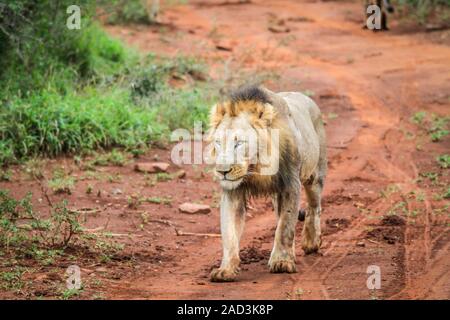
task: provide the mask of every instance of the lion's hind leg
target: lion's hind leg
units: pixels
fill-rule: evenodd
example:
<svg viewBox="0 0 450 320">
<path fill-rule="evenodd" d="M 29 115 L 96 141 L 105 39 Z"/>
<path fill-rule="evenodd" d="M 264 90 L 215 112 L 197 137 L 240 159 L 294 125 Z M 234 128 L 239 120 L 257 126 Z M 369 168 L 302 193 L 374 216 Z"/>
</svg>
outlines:
<svg viewBox="0 0 450 320">
<path fill-rule="evenodd" d="M 302 233 L 302 248 L 306 254 L 317 252 L 319 250 L 321 243 L 321 228 L 320 224 L 321 206 L 321 195 L 323 187 L 323 177 L 317 177 L 313 177 L 303 184 L 307 198 L 308 206 L 305 211 L 305 216 L 304 225 Z"/>
<path fill-rule="evenodd" d="M 301 181 L 305 191 L 308 206 L 305 211 L 304 218 L 304 225 L 302 233 L 302 248 L 306 254 L 317 252 L 321 244 L 321 227 L 320 223 L 321 207 L 321 197 L 327 171 L 327 160 L 326 139 L 324 125 L 320 118 L 318 118 L 314 125 L 317 134 L 319 139 L 319 148 L 320 150 L 318 164 L 316 170 L 307 181 Z"/>
</svg>

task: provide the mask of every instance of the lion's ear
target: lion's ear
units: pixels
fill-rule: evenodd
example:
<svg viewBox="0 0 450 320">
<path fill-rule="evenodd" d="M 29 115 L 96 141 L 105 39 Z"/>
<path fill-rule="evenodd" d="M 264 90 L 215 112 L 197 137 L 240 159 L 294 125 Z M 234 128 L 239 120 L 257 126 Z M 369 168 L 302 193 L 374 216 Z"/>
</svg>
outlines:
<svg viewBox="0 0 450 320">
<path fill-rule="evenodd" d="M 263 104 L 258 104 L 256 110 L 257 121 L 262 125 L 267 127 L 271 126 L 276 114 L 274 107 L 270 104 L 267 103 Z"/>
</svg>

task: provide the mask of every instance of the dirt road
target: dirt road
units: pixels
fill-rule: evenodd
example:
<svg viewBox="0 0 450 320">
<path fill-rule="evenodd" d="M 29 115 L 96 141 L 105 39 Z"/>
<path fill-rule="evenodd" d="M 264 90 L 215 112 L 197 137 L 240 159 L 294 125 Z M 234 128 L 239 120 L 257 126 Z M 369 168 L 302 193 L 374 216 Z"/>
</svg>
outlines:
<svg viewBox="0 0 450 320">
<path fill-rule="evenodd" d="M 106 168 L 104 173 L 119 173 L 124 177 L 119 183 L 97 182 L 94 187 L 109 190 L 120 188 L 124 195 L 109 199 L 101 199 L 101 204 L 112 201 L 120 205 L 99 215 L 92 227 L 99 225 L 110 215 L 110 232 L 132 233 L 132 238 L 124 240 L 128 254 L 134 258 L 131 273 L 108 266 L 102 281 L 105 298 L 163 299 L 450 299 L 450 219 L 447 199 L 441 195 L 449 188 L 449 172 L 438 165 L 436 157 L 449 151 L 450 142 L 447 136 L 437 143 L 431 142 L 428 133 L 409 120 L 417 111 L 424 111 L 442 116 L 450 114 L 450 47 L 431 42 L 422 34 L 374 33 L 361 29 L 360 6 L 354 3 L 283 0 L 254 0 L 247 4 L 218 1 L 191 1 L 187 4 L 168 8 L 161 17 L 164 27 L 111 27 L 109 31 L 144 50 L 173 55 L 180 53 L 200 56 L 210 63 L 215 78 L 228 79 L 241 72 L 264 72 L 270 76 L 264 83 L 273 90 L 300 90 L 309 93 L 323 110 L 328 139 L 329 171 L 325 185 L 322 220 L 323 240 L 320 254 L 305 256 L 297 244 L 297 274 L 270 274 L 267 265 L 273 241 L 276 220 L 269 201 L 261 200 L 254 203 L 249 211 L 241 247 L 242 271 L 236 283 L 209 283 L 208 276 L 211 268 L 219 263 L 221 256 L 220 237 L 176 236 L 173 226 L 160 223 L 149 223 L 139 229 L 140 211 L 145 210 L 155 219 L 169 220 L 177 228 L 186 232 L 219 234 L 219 218 L 217 205 L 219 190 L 203 167 L 185 167 L 186 178 L 159 183 L 152 187 L 145 185 L 143 176 L 133 171 L 133 165 Z M 172 197 L 172 204 L 143 204 L 135 211 L 124 213 L 120 206 L 126 203 L 126 194 L 137 193 L 147 196 Z M 178 205 L 186 201 L 202 202 L 214 206 L 209 215 L 186 215 L 178 212 Z M 373 291 L 367 288 L 367 268 L 372 265 L 380 266 L 382 288 Z M 92 204 L 95 200 L 84 194 L 87 182 L 78 183 L 72 196 L 80 206 Z M 159 160 L 169 161 L 170 150 L 155 150 L 139 161 L 152 160 L 157 153 Z M 437 173 L 433 182 L 425 173 Z M 297 228 L 298 236 L 303 226 L 300 222 Z"/>
<path fill-rule="evenodd" d="M 249 4 L 215 1 L 192 1 L 189 5 L 168 9 L 162 20 L 178 28 L 161 36 L 141 31 L 121 36 L 142 49 L 174 54 L 179 52 L 200 55 L 216 66 L 228 61 L 232 73 L 241 70 L 271 70 L 280 77 L 267 83 L 274 90 L 308 90 L 323 109 L 327 121 L 329 172 L 325 190 L 322 222 L 325 233 L 321 254 L 307 257 L 297 248 L 299 273 L 292 275 L 269 274 L 266 265 L 273 239 L 275 218 L 268 205 L 262 204 L 250 212 L 242 245 L 243 270 L 237 283 L 211 285 L 206 278 L 209 270 L 220 257 L 220 239 L 187 239 L 179 253 L 174 257 L 178 264 L 173 267 L 163 265 L 155 271 L 118 283 L 110 297 L 185 298 L 319 299 L 366 298 L 450 298 L 449 211 L 439 215 L 435 211 L 449 202 L 432 200 L 440 188 L 417 182 L 421 172 L 439 171 L 443 185 L 448 185 L 448 172 L 438 168 L 435 156 L 449 150 L 449 140 L 436 144 L 425 142 L 420 152 L 416 148 L 417 140 L 424 139 L 408 119 L 420 109 L 446 116 L 450 111 L 450 48 L 431 43 L 419 35 L 401 35 L 393 33 L 371 33 L 360 28 L 360 5 L 346 3 L 278 0 L 274 1 L 253 1 Z M 368 265 L 378 265 L 381 270 L 381 289 L 371 292 L 366 286 Z M 212 215 L 201 219 L 201 231 L 218 231 L 217 209 Z M 407 207 L 393 216 L 396 207 Z"/>
</svg>

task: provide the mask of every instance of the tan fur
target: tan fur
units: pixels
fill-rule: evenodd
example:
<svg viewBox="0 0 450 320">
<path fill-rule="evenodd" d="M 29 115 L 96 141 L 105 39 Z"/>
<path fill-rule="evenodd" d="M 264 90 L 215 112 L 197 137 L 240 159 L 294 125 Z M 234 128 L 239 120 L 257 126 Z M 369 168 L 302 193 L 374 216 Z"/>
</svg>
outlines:
<svg viewBox="0 0 450 320">
<path fill-rule="evenodd" d="M 278 171 L 270 175 L 262 174 L 263 161 L 250 165 L 250 156 L 246 154 L 242 161 L 234 163 L 216 164 L 216 173 L 223 189 L 221 204 L 221 228 L 223 248 L 223 257 L 221 267 L 211 272 L 211 281 L 233 281 L 239 272 L 239 244 L 244 224 L 246 202 L 249 196 L 271 195 L 278 220 L 273 250 L 269 262 L 270 272 L 296 272 L 294 237 L 299 208 L 300 190 L 301 183 L 305 187 L 308 203 L 302 240 L 302 246 L 306 254 L 317 251 L 320 245 L 320 198 L 326 171 L 326 158 L 325 135 L 319 109 L 311 99 L 299 93 L 274 93 L 264 88 L 250 88 L 249 94 L 244 91 L 241 99 L 228 100 L 213 107 L 210 114 L 211 142 L 216 140 L 218 152 L 213 151 L 214 157 L 225 157 L 237 151 L 220 145 L 220 132 L 228 130 L 233 133 L 239 129 L 254 130 L 259 141 L 267 141 L 269 162 L 271 165 L 278 160 Z M 274 129 L 279 130 L 279 142 L 272 141 L 268 132 Z M 242 139 L 237 133 L 235 140 Z"/>
</svg>

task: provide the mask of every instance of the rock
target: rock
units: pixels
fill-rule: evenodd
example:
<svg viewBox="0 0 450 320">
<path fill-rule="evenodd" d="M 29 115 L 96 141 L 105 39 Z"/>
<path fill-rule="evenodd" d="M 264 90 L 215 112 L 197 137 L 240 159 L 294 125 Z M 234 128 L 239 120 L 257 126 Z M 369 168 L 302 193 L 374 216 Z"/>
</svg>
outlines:
<svg viewBox="0 0 450 320">
<path fill-rule="evenodd" d="M 358 247 L 365 247 L 365 243 L 361 241 L 356 244 Z"/>
<path fill-rule="evenodd" d="M 210 206 L 206 205 L 191 203 L 186 203 L 188 202 L 181 204 L 179 207 L 179 211 L 183 213 L 192 214 L 206 214 L 210 212 L 211 212 L 211 210 Z"/>
<path fill-rule="evenodd" d="M 104 267 L 99 267 L 94 270 L 97 272 L 102 272 L 103 273 L 109 271 Z"/>
<path fill-rule="evenodd" d="M 268 27 L 268 30 L 274 33 L 286 33 L 290 32 L 290 28 L 289 27 L 285 25 L 285 21 L 284 20 L 280 20 Z"/>
<path fill-rule="evenodd" d="M 290 32 L 290 29 L 288 27 L 284 26 L 271 26 L 267 29 L 270 29 L 268 30 L 274 33 L 286 33 Z"/>
<path fill-rule="evenodd" d="M 35 276 L 37 277 L 33 280 L 38 282 L 40 281 L 44 281 L 48 279 L 48 276 L 46 274 L 42 274 L 37 276 Z"/>
<path fill-rule="evenodd" d="M 121 189 L 117 188 L 116 188 L 112 190 L 112 194 L 114 195 L 118 195 L 123 194 L 123 191 Z"/>
<path fill-rule="evenodd" d="M 223 51 L 227 51 L 229 52 L 233 51 L 233 45 L 229 42 L 221 41 L 223 42 L 220 42 L 215 45 L 216 49 Z"/>
<path fill-rule="evenodd" d="M 353 205 L 357 208 L 364 208 L 365 206 L 363 203 L 359 202 L 354 202 Z"/>
<path fill-rule="evenodd" d="M 148 173 L 154 173 L 167 172 L 168 169 L 170 165 L 168 163 L 160 162 L 152 162 L 148 163 L 137 163 L 135 166 L 135 170 L 139 172 Z"/>
<path fill-rule="evenodd" d="M 176 172 L 175 175 L 176 177 L 180 179 L 184 179 L 186 176 L 186 171 L 184 170 L 180 170 Z"/>
</svg>

